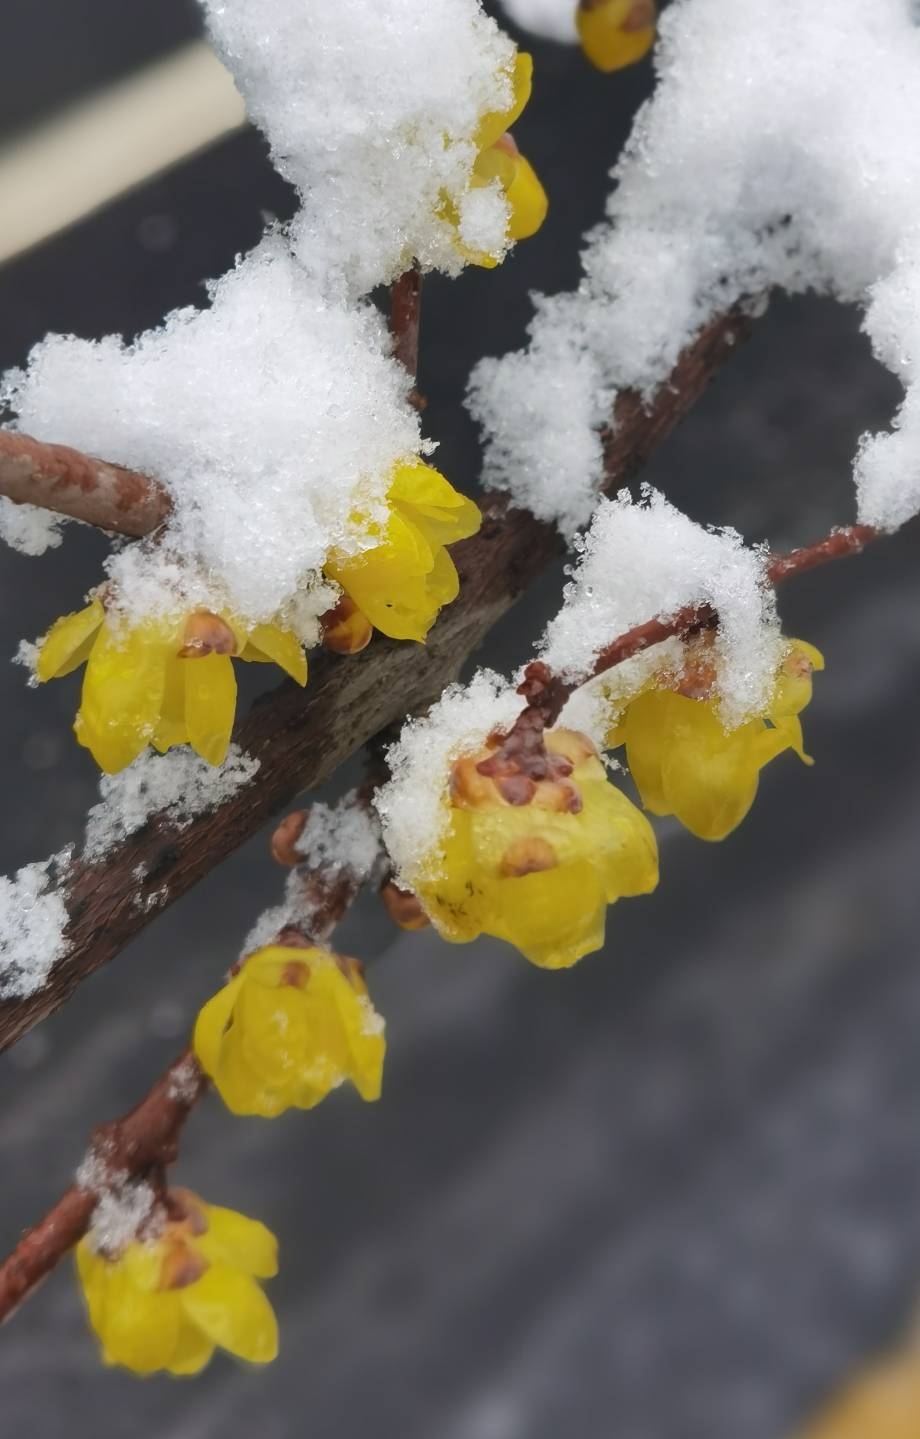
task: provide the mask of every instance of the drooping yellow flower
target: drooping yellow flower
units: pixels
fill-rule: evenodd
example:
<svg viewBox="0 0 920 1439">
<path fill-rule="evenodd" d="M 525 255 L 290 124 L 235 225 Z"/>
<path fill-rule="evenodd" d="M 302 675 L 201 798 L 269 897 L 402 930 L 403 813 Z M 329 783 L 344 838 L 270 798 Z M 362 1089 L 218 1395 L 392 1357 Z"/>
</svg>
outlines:
<svg viewBox="0 0 920 1439">
<path fill-rule="evenodd" d="M 365 526 L 373 545 L 358 555 L 331 554 L 324 572 L 340 586 L 374 627 L 393 639 L 423 641 L 442 606 L 454 601 L 460 588 L 456 568 L 445 547 L 477 532 L 482 518 L 475 504 L 457 492 L 437 470 L 417 459 L 396 465 L 388 492 L 388 515 L 382 526 L 377 521 Z"/>
<path fill-rule="evenodd" d="M 629 704 L 607 741 L 609 748 L 626 745 L 627 763 L 646 809 L 657 816 L 673 815 L 698 838 L 715 841 L 724 838 L 740 824 L 754 803 L 761 769 L 783 751 L 792 750 L 807 764 L 813 763 L 804 750 L 800 713 L 811 700 L 813 671 L 825 667 L 820 651 L 802 641 L 792 640 L 779 669 L 771 702 L 764 716 L 751 719 L 734 730 L 724 730 L 708 683 L 683 685 L 693 693 L 661 688 L 645 688 Z"/>
<path fill-rule="evenodd" d="M 653 45 L 656 31 L 657 7 L 655 0 L 580 0 L 576 14 L 576 23 L 583 50 L 593 65 L 604 72 L 611 72 L 630 66 L 643 58 Z"/>
<path fill-rule="evenodd" d="M 192 1040 L 197 1058 L 232 1113 L 275 1117 L 289 1108 L 311 1109 L 347 1078 L 365 1100 L 376 1100 L 380 1094 L 385 1046 L 383 1021 L 373 1008 L 358 963 L 317 947 L 297 948 L 272 944 L 248 956 L 238 973 L 200 1011 Z"/>
<path fill-rule="evenodd" d="M 884 1359 L 852 1382 L 811 1422 L 798 1434 L 798 1439 L 916 1439 L 920 1432 L 920 1357 L 915 1346 L 909 1344 L 902 1350 Z"/>
<path fill-rule="evenodd" d="M 541 228 L 547 214 L 548 200 L 542 185 L 531 165 L 521 153 L 509 131 L 525 109 L 532 93 L 533 63 L 531 54 L 517 51 L 509 79 L 512 90 L 512 103 L 503 111 L 489 113 L 481 119 L 475 138 L 478 153 L 473 168 L 471 183 L 474 189 L 486 186 L 498 180 L 509 206 L 509 217 L 506 238 L 513 242 L 529 238 Z M 501 256 L 472 249 L 457 238 L 456 245 L 467 261 L 485 268 L 495 268 Z M 446 198 L 440 212 L 455 226 L 459 227 L 459 215 L 453 200 Z"/>
<path fill-rule="evenodd" d="M 418 884 L 417 895 L 440 933 L 449 940 L 464 943 L 484 932 L 512 943 L 534 964 L 551 969 L 569 967 L 586 954 L 603 947 L 607 906 L 620 898 L 652 892 L 659 880 L 656 839 L 647 820 L 625 795 L 610 783 L 592 741 L 577 732 L 557 728 L 544 736 L 550 762 L 546 778 L 534 779 L 522 774 L 482 774 L 481 766 L 493 757 L 499 740 L 491 741 L 483 751 L 455 762 L 451 773 L 450 814 L 437 873 Z"/>
<path fill-rule="evenodd" d="M 272 1361 L 279 1351 L 276 1317 L 258 1281 L 277 1274 L 277 1242 L 265 1225 L 228 1209 L 208 1205 L 186 1190 L 169 1190 L 166 1221 L 146 1236 L 137 1237 L 117 1254 L 98 1251 L 91 1231 L 76 1247 L 77 1269 L 92 1326 L 100 1342 L 105 1363 L 123 1366 L 142 1376 L 165 1370 L 175 1375 L 195 1375 L 207 1364 L 217 1347 L 256 1365 Z"/>
<path fill-rule="evenodd" d="M 235 714 L 237 687 L 231 658 L 277 664 L 302 686 L 307 681 L 307 661 L 301 644 L 291 632 L 273 623 L 247 627 L 226 616 L 204 611 L 128 625 L 109 615 L 98 597 L 84 609 L 59 619 L 40 643 L 36 671 L 40 683 L 61 677 L 86 664 L 80 708 L 75 723 L 76 736 L 106 773 L 116 773 L 131 763 L 151 743 L 161 752 L 186 742 L 209 763 L 216 766 L 225 760 Z"/>
</svg>

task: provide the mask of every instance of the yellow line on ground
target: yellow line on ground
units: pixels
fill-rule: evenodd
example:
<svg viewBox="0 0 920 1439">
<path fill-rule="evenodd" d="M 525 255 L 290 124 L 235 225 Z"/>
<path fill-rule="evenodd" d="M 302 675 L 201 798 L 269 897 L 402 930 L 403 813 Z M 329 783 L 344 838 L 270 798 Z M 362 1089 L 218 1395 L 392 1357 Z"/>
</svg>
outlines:
<svg viewBox="0 0 920 1439">
<path fill-rule="evenodd" d="M 0 262 L 7 261 L 244 124 L 244 105 L 228 73 L 205 42 L 195 42 L 70 108 L 0 149 Z"/>
</svg>

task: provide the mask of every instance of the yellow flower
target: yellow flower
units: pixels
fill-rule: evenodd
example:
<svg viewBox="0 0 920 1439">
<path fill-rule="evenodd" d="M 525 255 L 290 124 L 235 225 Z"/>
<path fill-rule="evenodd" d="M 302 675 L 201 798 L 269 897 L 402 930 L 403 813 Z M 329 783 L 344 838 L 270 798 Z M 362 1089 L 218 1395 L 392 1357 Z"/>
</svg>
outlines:
<svg viewBox="0 0 920 1439">
<path fill-rule="evenodd" d="M 366 527 L 373 546 L 353 557 L 334 552 L 325 565 L 325 573 L 340 586 L 372 625 L 391 638 L 423 642 L 441 607 L 455 599 L 459 590 L 459 576 L 445 546 L 475 534 L 482 520 L 476 505 L 457 492 L 438 471 L 416 459 L 396 465 L 388 492 L 388 516 L 382 526 L 374 522 Z"/>
<path fill-rule="evenodd" d="M 307 681 L 307 661 L 301 644 L 291 632 L 273 623 L 246 628 L 227 616 L 200 611 L 171 619 L 152 619 L 130 626 L 111 619 L 98 597 L 82 610 L 59 619 L 40 643 L 36 671 L 40 683 L 61 677 L 86 664 L 80 708 L 74 725 L 77 737 L 106 773 L 116 773 L 131 763 L 151 743 L 161 752 L 187 742 L 208 762 L 218 766 L 226 757 L 235 714 L 237 688 L 231 657 L 277 664 L 301 685 Z"/>
<path fill-rule="evenodd" d="M 920 1432 L 920 1358 L 914 1345 L 908 1345 L 902 1350 L 884 1359 L 847 1386 L 820 1415 L 800 1432 L 799 1439 L 915 1439 Z"/>
<path fill-rule="evenodd" d="M 576 15 L 576 23 L 583 50 L 593 65 L 604 72 L 611 72 L 630 66 L 643 58 L 653 45 L 656 31 L 657 8 L 655 0 L 580 0 Z"/>
<path fill-rule="evenodd" d="M 603 946 L 607 906 L 619 898 L 652 892 L 659 881 L 656 839 L 647 820 L 629 799 L 610 783 L 592 741 L 576 732 L 556 728 L 544 737 L 550 761 L 547 777 L 536 781 L 522 774 L 481 774 L 480 765 L 494 754 L 497 738 L 478 754 L 456 761 L 451 774 L 450 811 L 438 873 L 418 885 L 418 896 L 434 924 L 446 939 L 463 943 L 484 932 L 512 943 L 533 963 L 549 969 L 565 968 Z"/>
<path fill-rule="evenodd" d="M 192 1042 L 199 1062 L 232 1113 L 275 1117 L 291 1107 L 310 1109 L 347 1078 L 366 1101 L 379 1099 L 385 1046 L 382 1021 L 373 1008 L 357 962 L 339 957 L 324 949 L 272 945 L 257 950 L 245 960 L 239 972 L 200 1010 Z"/>
<path fill-rule="evenodd" d="M 164 1370 L 177 1375 L 198 1374 L 218 1347 L 253 1364 L 269 1363 L 278 1353 L 277 1319 L 257 1280 L 277 1274 L 277 1242 L 266 1226 L 231 1210 L 208 1205 L 187 1191 L 175 1189 L 168 1192 L 166 1222 L 149 1237 L 136 1238 L 116 1255 L 97 1251 L 91 1232 L 76 1247 L 77 1268 L 92 1327 L 100 1340 L 104 1361 L 145 1375 Z"/>
<path fill-rule="evenodd" d="M 771 702 L 764 716 L 751 719 L 729 733 L 722 727 L 707 679 L 702 685 L 702 694 L 679 693 L 671 689 L 645 689 L 630 701 L 619 723 L 606 739 L 610 749 L 625 743 L 628 766 L 646 809 L 657 816 L 673 815 L 699 839 L 720 840 L 736 828 L 748 813 L 756 796 L 761 769 L 782 752 L 791 749 L 807 764 L 813 763 L 804 750 L 800 714 L 812 697 L 812 672 L 825 666 L 820 652 L 803 641 L 792 640 L 779 670 Z"/>
<path fill-rule="evenodd" d="M 531 237 L 542 227 L 548 208 L 548 199 L 541 183 L 529 162 L 521 155 L 513 138 L 508 132 L 523 112 L 532 94 L 533 62 L 529 53 L 516 52 L 513 69 L 509 76 L 512 89 L 512 103 L 505 111 L 489 113 L 481 119 L 475 138 L 478 153 L 470 180 L 473 188 L 485 187 L 497 179 L 505 195 L 510 211 L 506 238 L 514 242 Z M 456 244 L 466 260 L 481 267 L 494 268 L 499 262 L 499 256 L 470 249 L 457 238 Z M 459 215 L 455 204 L 448 197 L 441 207 L 441 214 L 455 226 L 459 226 Z"/>
</svg>

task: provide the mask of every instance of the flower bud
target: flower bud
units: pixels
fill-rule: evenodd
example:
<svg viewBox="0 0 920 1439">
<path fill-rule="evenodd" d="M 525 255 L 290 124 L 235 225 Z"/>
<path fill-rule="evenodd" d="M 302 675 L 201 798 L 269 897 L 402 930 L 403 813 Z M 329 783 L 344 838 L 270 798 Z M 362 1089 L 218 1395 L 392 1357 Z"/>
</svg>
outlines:
<svg viewBox="0 0 920 1439">
<path fill-rule="evenodd" d="M 400 928 L 408 932 L 414 932 L 422 930 L 431 924 L 417 897 L 412 893 L 398 887 L 393 881 L 389 881 L 380 889 L 381 898 L 391 920 Z"/>
<path fill-rule="evenodd" d="M 322 642 L 325 648 L 340 655 L 353 655 L 359 653 L 369 644 L 373 634 L 373 626 L 364 614 L 347 594 L 343 594 L 337 605 L 323 615 L 320 622 L 322 629 Z"/>
<path fill-rule="evenodd" d="M 203 658 L 209 654 L 234 655 L 238 652 L 237 641 L 232 629 L 221 617 L 208 611 L 199 611 L 189 616 L 185 626 L 183 644 L 179 651 L 180 658 Z"/>
</svg>

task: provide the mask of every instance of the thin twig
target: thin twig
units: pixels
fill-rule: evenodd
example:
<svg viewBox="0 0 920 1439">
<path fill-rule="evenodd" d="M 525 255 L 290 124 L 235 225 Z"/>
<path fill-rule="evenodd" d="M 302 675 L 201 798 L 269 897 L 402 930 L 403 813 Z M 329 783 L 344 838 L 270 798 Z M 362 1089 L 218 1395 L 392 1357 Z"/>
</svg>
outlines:
<svg viewBox="0 0 920 1439">
<path fill-rule="evenodd" d="M 84 455 L 66 446 L 43 443 L 14 431 L 0 430 L 0 494 L 15 502 L 32 504 L 122 535 L 138 538 L 151 533 L 163 522 L 171 507 L 168 496 L 158 483 L 128 469 Z"/>
<path fill-rule="evenodd" d="M 417 377 L 421 312 L 422 272 L 416 263 L 393 283 L 390 293 L 390 329 L 393 340 L 393 353 L 413 378 Z"/>
<path fill-rule="evenodd" d="M 138 1105 L 121 1118 L 98 1126 L 91 1137 L 88 1153 L 114 1184 L 140 1180 L 176 1162 L 181 1133 L 189 1114 L 207 1090 L 209 1084 L 193 1052 L 189 1048 L 164 1071 Z M 0 1322 L 4 1321 L 88 1231 L 99 1195 L 97 1190 L 70 1185 L 39 1223 L 27 1230 L 6 1260 L 0 1266 Z M 305 872 L 303 879 L 311 916 L 310 934 L 282 932 L 276 942 L 296 945 L 325 942 L 358 893 L 360 884 L 348 870 Z"/>
</svg>

